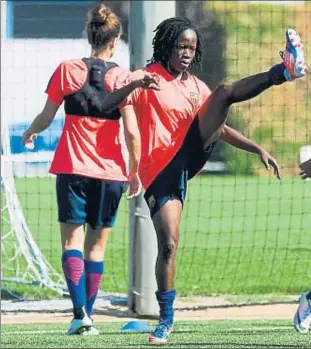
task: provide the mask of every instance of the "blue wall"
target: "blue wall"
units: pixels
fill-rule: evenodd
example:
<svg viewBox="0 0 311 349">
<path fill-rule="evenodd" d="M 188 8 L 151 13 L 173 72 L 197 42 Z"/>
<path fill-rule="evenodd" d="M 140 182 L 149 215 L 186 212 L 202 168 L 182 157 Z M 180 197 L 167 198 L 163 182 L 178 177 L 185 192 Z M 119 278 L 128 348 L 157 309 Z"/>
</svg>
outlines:
<svg viewBox="0 0 311 349">
<path fill-rule="evenodd" d="M 54 119 L 50 127 L 46 130 L 38 135 L 38 137 L 35 142 L 35 147 L 33 150 L 29 150 L 24 147 L 22 141 L 22 137 L 23 133 L 29 126 L 31 122 L 17 123 L 13 124 L 9 126 L 10 134 L 11 150 L 12 154 L 18 154 L 26 152 L 50 151 L 54 151 L 59 139 L 63 128 L 64 122 L 64 117 L 59 117 L 56 119 Z"/>
</svg>

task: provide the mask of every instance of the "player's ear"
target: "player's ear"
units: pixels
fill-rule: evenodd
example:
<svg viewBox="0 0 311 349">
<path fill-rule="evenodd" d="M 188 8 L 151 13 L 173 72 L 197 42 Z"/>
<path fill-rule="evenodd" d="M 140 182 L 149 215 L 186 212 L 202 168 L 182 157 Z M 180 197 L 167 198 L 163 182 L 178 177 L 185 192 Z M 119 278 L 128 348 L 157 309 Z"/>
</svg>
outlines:
<svg viewBox="0 0 311 349">
<path fill-rule="evenodd" d="M 118 37 L 112 40 L 110 44 L 110 46 L 112 50 L 116 50 L 118 44 L 120 39 L 119 35 Z"/>
</svg>

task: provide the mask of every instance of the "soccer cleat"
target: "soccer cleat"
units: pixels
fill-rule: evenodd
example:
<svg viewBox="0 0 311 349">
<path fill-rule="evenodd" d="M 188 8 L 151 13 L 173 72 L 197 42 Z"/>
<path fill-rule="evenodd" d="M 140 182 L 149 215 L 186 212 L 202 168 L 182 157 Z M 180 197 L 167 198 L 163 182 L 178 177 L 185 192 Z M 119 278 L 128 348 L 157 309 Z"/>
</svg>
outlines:
<svg viewBox="0 0 311 349">
<path fill-rule="evenodd" d="M 92 320 L 88 317 L 86 316 L 82 319 L 73 319 L 70 326 L 69 330 L 67 331 L 67 335 L 84 335 L 84 332 L 88 331 L 92 326 Z"/>
<path fill-rule="evenodd" d="M 301 38 L 294 29 L 288 29 L 286 32 L 286 46 L 285 51 L 281 51 L 280 55 L 286 68 L 284 72 L 284 76 L 288 81 L 292 81 L 298 78 L 300 78 L 306 75 L 308 70 L 304 55 L 303 44 Z"/>
<path fill-rule="evenodd" d="M 160 319 L 160 320 L 154 331 L 150 334 L 149 338 L 149 342 L 152 344 L 163 344 L 167 343 L 169 335 L 172 331 L 173 327 L 168 325 L 164 320 Z"/>
<path fill-rule="evenodd" d="M 311 299 L 307 299 L 306 294 L 303 294 L 300 299 L 299 302 L 299 306 L 296 313 L 294 317 L 294 325 L 297 332 L 303 333 L 307 333 L 309 330 L 311 326 Z"/>
</svg>

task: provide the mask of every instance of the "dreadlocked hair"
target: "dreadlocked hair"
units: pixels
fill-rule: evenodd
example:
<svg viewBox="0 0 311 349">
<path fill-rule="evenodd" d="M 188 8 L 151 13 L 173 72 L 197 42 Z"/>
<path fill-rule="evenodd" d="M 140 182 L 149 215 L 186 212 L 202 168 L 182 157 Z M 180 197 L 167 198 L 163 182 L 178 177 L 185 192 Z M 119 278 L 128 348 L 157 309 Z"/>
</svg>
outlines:
<svg viewBox="0 0 311 349">
<path fill-rule="evenodd" d="M 167 67 L 170 58 L 174 51 L 174 50 L 178 48 L 178 38 L 181 33 L 187 29 L 191 29 L 196 32 L 197 38 L 197 44 L 196 53 L 194 58 L 189 68 L 195 68 L 200 66 L 202 62 L 203 54 L 203 39 L 202 35 L 200 31 L 191 20 L 185 17 L 174 17 L 165 20 L 158 25 L 154 32 L 156 32 L 152 42 L 153 48 L 153 57 L 147 62 L 154 63 L 154 62 L 161 63 L 165 67 Z"/>
</svg>

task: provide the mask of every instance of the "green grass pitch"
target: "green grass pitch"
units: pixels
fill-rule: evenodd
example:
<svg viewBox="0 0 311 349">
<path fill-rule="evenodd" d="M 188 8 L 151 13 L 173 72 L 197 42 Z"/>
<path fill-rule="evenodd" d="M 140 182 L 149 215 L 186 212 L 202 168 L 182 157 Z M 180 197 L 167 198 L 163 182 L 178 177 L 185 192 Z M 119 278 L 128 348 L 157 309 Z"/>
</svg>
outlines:
<svg viewBox="0 0 311 349">
<path fill-rule="evenodd" d="M 311 265 L 310 255 L 311 251 L 311 200 L 310 191 L 311 183 L 303 181 L 299 178 L 286 178 L 281 181 L 272 178 L 216 176 L 198 176 L 189 184 L 188 199 L 184 209 L 181 227 L 177 267 L 177 287 L 180 295 L 242 294 L 298 294 L 310 288 L 310 280 L 307 276 L 307 271 Z M 36 241 L 51 264 L 61 273 L 60 260 L 61 252 L 55 193 L 55 180 L 51 178 L 37 178 L 33 179 L 16 179 L 16 187 L 26 220 Z M 111 235 L 106 256 L 106 270 L 102 286 L 103 291 L 127 292 L 128 280 L 128 203 L 124 199 L 121 203 L 116 225 Z M 33 291 L 24 286 L 15 286 L 19 291 L 30 296 Z M 3 221 L 3 231 L 9 230 Z M 10 248 L 9 237 L 6 246 Z"/>
<path fill-rule="evenodd" d="M 237 321 L 233 320 L 227 321 L 218 320 L 216 321 L 194 322 L 176 322 L 175 328 L 170 337 L 169 343 L 164 347 L 173 348 L 184 348 L 237 349 L 245 348 L 252 349 L 266 349 L 279 348 L 286 349 L 311 348 L 311 336 L 296 333 L 290 321 Z M 148 333 L 122 333 L 120 330 L 122 323 L 99 323 L 98 327 L 100 331 L 100 335 L 96 337 L 68 336 L 64 334 L 67 329 L 68 325 L 53 324 L 27 325 L 2 325 L 1 336 L 2 348 L 145 348 L 153 346 L 148 343 Z"/>
</svg>

